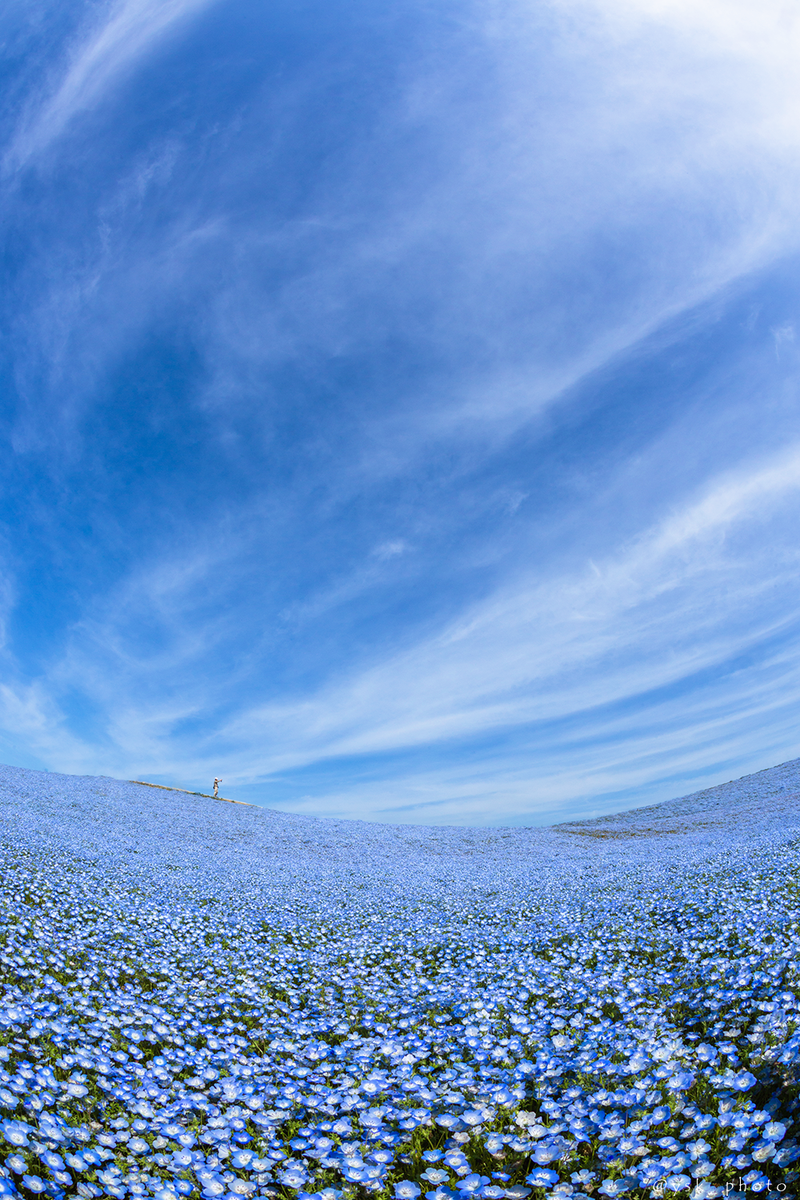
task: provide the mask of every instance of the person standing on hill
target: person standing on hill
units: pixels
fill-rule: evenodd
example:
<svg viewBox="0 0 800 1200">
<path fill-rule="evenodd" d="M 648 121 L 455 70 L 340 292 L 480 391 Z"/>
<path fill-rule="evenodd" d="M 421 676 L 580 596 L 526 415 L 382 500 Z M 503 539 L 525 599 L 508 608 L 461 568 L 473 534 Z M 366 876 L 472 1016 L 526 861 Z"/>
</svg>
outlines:
<svg viewBox="0 0 800 1200">
<path fill-rule="evenodd" d="M 220 779 L 215 777 L 213 785 L 213 794 L 214 798 L 218 798 L 219 784 L 223 781 Z"/>
</svg>

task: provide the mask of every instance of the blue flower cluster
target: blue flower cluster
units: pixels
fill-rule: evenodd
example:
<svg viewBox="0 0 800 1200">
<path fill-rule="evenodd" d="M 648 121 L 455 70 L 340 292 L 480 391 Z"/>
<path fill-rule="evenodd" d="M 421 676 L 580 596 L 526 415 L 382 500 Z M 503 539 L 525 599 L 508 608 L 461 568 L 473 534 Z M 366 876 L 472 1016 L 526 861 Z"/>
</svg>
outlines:
<svg viewBox="0 0 800 1200">
<path fill-rule="evenodd" d="M 377 1200 L 550 1200 L 795 1194 L 800 1156 L 800 764 L 790 764 L 726 788 L 617 818 L 542 829 L 411 828 L 316 820 L 99 779 L 0 769 L 0 1196 L 328 1200 L 374 1195 Z"/>
</svg>

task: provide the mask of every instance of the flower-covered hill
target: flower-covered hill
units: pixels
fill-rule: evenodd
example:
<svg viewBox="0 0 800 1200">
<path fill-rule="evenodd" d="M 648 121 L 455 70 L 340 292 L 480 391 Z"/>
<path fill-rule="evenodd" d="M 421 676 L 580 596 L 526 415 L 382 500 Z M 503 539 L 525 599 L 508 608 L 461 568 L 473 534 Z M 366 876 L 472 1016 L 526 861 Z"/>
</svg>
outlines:
<svg viewBox="0 0 800 1200">
<path fill-rule="evenodd" d="M 545 829 L 426 828 L 315 820 L 107 779 L 0 769 L 0 832 L 3 862 L 0 906 L 0 1194 L 158 1197 L 390 1197 L 447 1200 L 676 1195 L 700 1199 L 753 1191 L 792 1196 L 796 1188 L 800 1069 L 800 763 L 789 764 L 667 805 Z"/>
</svg>

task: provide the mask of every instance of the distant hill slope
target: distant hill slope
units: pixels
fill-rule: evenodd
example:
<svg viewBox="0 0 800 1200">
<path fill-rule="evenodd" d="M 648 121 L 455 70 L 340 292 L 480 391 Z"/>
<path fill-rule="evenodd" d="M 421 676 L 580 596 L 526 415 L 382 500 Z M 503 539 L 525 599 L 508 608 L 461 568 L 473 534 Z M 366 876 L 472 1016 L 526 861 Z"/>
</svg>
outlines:
<svg viewBox="0 0 800 1200">
<path fill-rule="evenodd" d="M 181 1200 L 179 1195 L 258 1200 L 328 1200 L 362 1194 L 381 1200 L 484 1200 L 640 1200 L 795 1194 L 800 1175 L 800 809 L 797 762 L 650 808 L 547 828 L 430 828 L 317 819 L 129 782 L 0 768 L 0 1142 L 0 1194 L 63 1198 L 75 1184 L 81 1196 Z"/>
<path fill-rule="evenodd" d="M 725 831 L 730 834 L 739 834 L 788 822 L 793 825 L 800 823 L 800 758 L 722 784 L 658 804 L 599 817 L 557 824 L 551 828 L 564 832 L 598 837 L 607 836 L 659 835 Z"/>
<path fill-rule="evenodd" d="M 531 857 L 565 867 L 577 853 L 582 861 L 623 851 L 625 857 L 651 855 L 657 842 L 661 856 L 671 839 L 682 856 L 690 858 L 763 836 L 796 836 L 800 829 L 800 763 L 798 759 L 691 795 L 621 813 L 549 826 L 483 827 L 396 825 L 305 816 L 262 807 L 223 803 L 203 795 L 103 777 L 65 775 L 0 766 L 0 825 L 11 833 L 16 826 L 27 840 L 39 832 L 46 842 L 57 841 L 79 853 L 108 855 L 129 867 L 135 862 L 142 842 L 147 844 L 149 860 L 184 864 L 192 870 L 208 871 L 213 861 L 234 872 L 262 868 L 268 861 L 316 863 L 322 868 L 344 868 L 351 862 L 399 860 L 410 856 L 430 865 L 452 858 L 474 860 L 476 876 L 488 876 L 530 863 Z"/>
</svg>

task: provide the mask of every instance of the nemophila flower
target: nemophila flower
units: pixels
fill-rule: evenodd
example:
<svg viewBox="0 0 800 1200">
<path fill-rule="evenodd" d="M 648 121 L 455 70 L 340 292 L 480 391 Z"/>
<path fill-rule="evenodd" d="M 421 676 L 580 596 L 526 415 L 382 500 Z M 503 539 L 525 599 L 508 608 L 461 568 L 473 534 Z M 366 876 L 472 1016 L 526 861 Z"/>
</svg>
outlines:
<svg viewBox="0 0 800 1200">
<path fill-rule="evenodd" d="M 655 1185 L 669 1173 L 669 1172 L 662 1163 L 651 1161 L 640 1166 L 638 1172 L 638 1180 L 642 1187 L 650 1187 Z"/>
<path fill-rule="evenodd" d="M 796 1162 L 800 1156 L 800 1146 L 790 1144 L 781 1146 L 777 1149 L 772 1161 L 775 1167 L 785 1168 Z"/>
<path fill-rule="evenodd" d="M 205 1180 L 201 1180 L 204 1195 L 212 1198 L 224 1195 L 227 1190 L 226 1185 L 219 1179 L 215 1177 Z"/>
<path fill-rule="evenodd" d="M 689 1175 L 681 1173 L 676 1173 L 667 1176 L 664 1180 L 664 1187 L 668 1192 L 679 1193 L 687 1190 L 691 1187 L 692 1181 Z"/>
<path fill-rule="evenodd" d="M 421 1194 L 421 1189 L 415 1182 L 408 1180 L 402 1180 L 394 1184 L 394 1194 L 397 1200 L 414 1200 Z"/>
<path fill-rule="evenodd" d="M 8 1144 L 12 1146 L 19 1147 L 27 1146 L 29 1142 L 27 1129 L 17 1122 L 9 1121 L 5 1121 L 0 1126 L 0 1133 Z"/>
<path fill-rule="evenodd" d="M 426 833 L 426 861 L 448 863 L 446 881 L 378 831 L 360 826 L 356 844 L 348 827 L 306 826 L 286 872 L 273 833 L 257 849 L 275 865 L 268 876 L 254 857 L 227 894 L 230 863 L 215 860 L 217 837 L 190 823 L 163 860 L 160 831 L 176 819 L 170 808 L 150 849 L 145 831 L 155 809 L 137 811 L 136 836 L 141 855 L 133 878 L 127 849 L 114 852 L 116 822 L 127 820 L 126 803 L 106 813 L 102 856 L 85 854 L 74 872 L 60 842 L 64 808 L 54 808 L 52 829 L 0 874 L 0 891 L 24 872 L 42 889 L 63 886 L 47 908 L 47 930 L 6 890 L 0 916 L 0 955 L 19 941 L 21 972 L 40 960 L 43 990 L 50 946 L 70 946 L 82 966 L 66 990 L 18 992 L 0 1010 L 0 1029 L 12 1008 L 19 1045 L 0 1069 L 0 1121 L 16 1120 L 32 1146 L 47 1128 L 79 1187 L 152 1196 L 159 1185 L 180 1195 L 195 1177 L 208 1199 L 290 1188 L 304 1198 L 321 1195 L 321 1174 L 374 1191 L 395 1159 L 415 1186 L 430 1184 L 426 1169 L 456 1174 L 486 1200 L 532 1158 L 553 1196 L 635 1167 L 641 1187 L 662 1174 L 691 1176 L 693 1189 L 715 1187 L 714 1178 L 764 1157 L 763 1171 L 773 1171 L 795 1154 L 792 1139 L 769 1138 L 769 1115 L 755 1113 L 745 1090 L 735 1087 L 758 1037 L 761 1076 L 768 1088 L 772 1061 L 792 1066 L 788 1035 L 762 1038 L 761 1030 L 788 1025 L 797 948 L 791 941 L 793 896 L 774 918 L 776 888 L 790 867 L 775 857 L 774 886 L 766 905 L 747 856 L 727 862 L 716 892 L 705 843 L 677 872 L 673 860 L 635 860 L 606 845 L 603 871 L 565 869 L 557 857 L 533 879 L 526 857 L 496 859 L 487 833 L 481 869 L 495 873 L 491 899 L 476 902 L 473 877 L 452 849 L 431 860 L 430 840 L 462 837 L 451 831 Z M 350 844 L 361 866 L 357 890 L 334 855 L 312 850 L 320 834 Z M 124 970 L 152 959 L 163 965 L 161 980 L 142 987 Z M 702 1134 L 732 1112 L 742 1128 L 723 1127 L 720 1147 L 701 1151 Z M 46 1057 L 58 1065 L 50 1076 L 35 1058 L 45 1033 L 64 1042 Z M 260 814 L 242 810 L 231 817 L 258 839 Z M 505 1167 L 488 1182 L 480 1172 L 487 1152 Z M 788 1131 L 793 1115 L 775 1108 L 770 1117 Z M 728 1057 L 719 1075 L 713 1048 L 725 1042 Z M 751 941 L 728 949 L 729 925 Z M 704 1036 L 682 1023 L 697 1012 Z M 87 1088 L 93 1098 L 68 1095 L 69 1085 Z M 763 847 L 751 862 L 768 863 L 773 850 Z M 489 1127 L 478 1145 L 469 1131 Z M 450 1136 L 459 1147 L 433 1148 Z M 110 1170 L 115 1153 L 126 1173 Z M 445 1121 L 428 1127 L 430 1111 Z"/>
<path fill-rule="evenodd" d="M 581 1187 L 585 1188 L 590 1186 L 596 1177 L 596 1173 L 584 1168 L 575 1172 L 570 1175 L 570 1180 Z"/>
<path fill-rule="evenodd" d="M 39 1194 L 47 1191 L 47 1186 L 44 1180 L 37 1176 L 26 1174 L 22 1176 L 22 1183 L 27 1190 L 34 1194 Z"/>
<path fill-rule="evenodd" d="M 307 1174 L 305 1170 L 301 1168 L 290 1168 L 283 1171 L 279 1176 L 280 1182 L 285 1186 L 296 1189 L 302 1187 L 305 1183 L 307 1179 Z"/>
<path fill-rule="evenodd" d="M 459 1180 L 458 1188 L 461 1193 L 470 1196 L 475 1194 L 480 1191 L 485 1184 L 488 1184 L 488 1178 L 477 1173 L 472 1173 Z"/>
<path fill-rule="evenodd" d="M 623 1195 L 630 1190 L 630 1185 L 626 1180 L 606 1178 L 599 1186 L 598 1191 L 602 1194 L 609 1197 L 615 1197 Z"/>
<path fill-rule="evenodd" d="M 533 1152 L 532 1157 L 537 1164 L 546 1165 L 560 1157 L 560 1148 L 551 1144 L 538 1145 Z"/>
<path fill-rule="evenodd" d="M 556 1183 L 559 1177 L 556 1171 L 550 1170 L 543 1168 L 537 1168 L 526 1177 L 526 1182 L 533 1187 L 546 1187 Z"/>
<path fill-rule="evenodd" d="M 38 1155 L 45 1166 L 53 1170 L 63 1170 L 65 1166 L 64 1160 L 61 1155 L 52 1151 L 45 1150 Z"/>
<path fill-rule="evenodd" d="M 690 1200 L 716 1200 L 716 1198 L 725 1194 L 724 1189 L 711 1184 L 706 1180 L 702 1180 L 694 1187 L 690 1193 Z"/>
<path fill-rule="evenodd" d="M 770 1183 L 769 1178 L 757 1170 L 752 1170 L 743 1176 L 742 1182 L 746 1185 L 747 1189 L 756 1192 L 768 1191 Z"/>
</svg>

